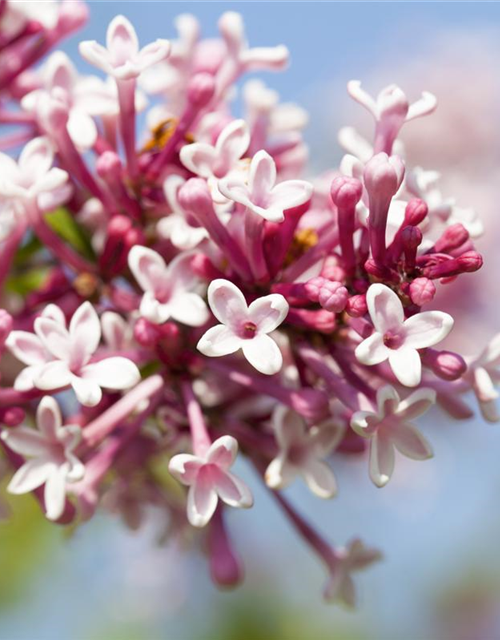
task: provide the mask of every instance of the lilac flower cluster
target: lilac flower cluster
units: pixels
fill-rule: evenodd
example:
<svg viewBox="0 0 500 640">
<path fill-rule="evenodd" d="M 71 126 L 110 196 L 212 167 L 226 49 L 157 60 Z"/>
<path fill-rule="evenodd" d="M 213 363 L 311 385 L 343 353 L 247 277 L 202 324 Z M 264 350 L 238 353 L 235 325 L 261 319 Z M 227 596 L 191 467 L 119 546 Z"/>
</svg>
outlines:
<svg viewBox="0 0 500 640">
<path fill-rule="evenodd" d="M 150 504 L 169 516 L 170 536 L 182 536 L 189 526 L 204 528 L 211 573 L 216 584 L 238 583 L 243 571 L 225 523 L 227 507 L 251 508 L 254 501 L 250 488 L 231 470 L 240 450 L 303 539 L 324 562 L 330 576 L 324 596 L 353 606 L 355 594 L 351 573 L 376 561 L 381 554 L 355 538 L 340 548 L 323 539 L 280 491 L 300 478 L 318 498 L 331 499 L 338 493 L 331 456 L 368 456 L 368 473 L 375 486 L 384 487 L 394 474 L 395 452 L 419 461 L 433 456 L 431 446 L 412 422 L 436 403 L 456 420 L 473 415 L 463 395 L 473 390 L 486 420 L 497 421 L 495 384 L 500 379 L 500 339 L 498 335 L 477 358 L 434 348 L 451 332 L 455 320 L 442 310 L 428 310 L 437 288 L 481 267 L 482 259 L 472 244 L 482 225 L 471 212 L 447 204 L 434 187 L 432 172 L 406 166 L 399 134 L 405 123 L 433 112 L 437 100 L 428 92 L 411 105 L 399 86 L 388 86 L 374 99 L 354 80 L 347 85 L 350 95 L 373 115 L 375 125 L 373 146 L 348 127 L 338 137 L 347 151 L 339 167 L 309 181 L 300 177 L 308 155 L 301 133 L 308 117 L 298 106 L 280 103 L 278 95 L 256 79 L 243 85 L 244 117 L 236 118 L 230 109 L 236 83 L 246 71 L 283 69 L 288 63 L 286 47 L 250 48 L 240 15 L 228 11 L 219 20 L 220 39 L 202 40 L 194 16 L 178 16 L 176 41 L 160 40 L 141 48 L 132 24 L 120 15 L 108 26 L 106 45 L 82 41 L 79 53 L 107 77 L 81 76 L 66 55 L 56 50 L 35 70 L 32 65 L 86 19 L 86 5 L 76 2 L 19 3 L 4 0 L 0 6 L 0 121 L 10 128 L 0 140 L 3 151 L 22 146 L 21 155 L 0 153 L 0 251 L 2 383 L 0 390 L 1 445 L 14 473 L 7 490 L 15 494 L 34 492 L 48 518 L 61 524 L 90 518 L 100 505 L 120 512 L 131 527 L 139 527 Z M 136 113 L 146 109 L 148 131 L 138 144 Z"/>
</svg>

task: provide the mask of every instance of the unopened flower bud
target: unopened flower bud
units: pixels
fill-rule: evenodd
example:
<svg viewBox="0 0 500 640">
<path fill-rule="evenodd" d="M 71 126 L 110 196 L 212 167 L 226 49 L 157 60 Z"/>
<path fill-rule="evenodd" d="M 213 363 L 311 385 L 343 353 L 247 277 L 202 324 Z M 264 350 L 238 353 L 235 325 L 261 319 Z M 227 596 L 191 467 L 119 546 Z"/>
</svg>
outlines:
<svg viewBox="0 0 500 640">
<path fill-rule="evenodd" d="M 320 288 L 319 295 L 319 304 L 326 310 L 335 313 L 339 313 L 343 311 L 346 305 L 349 295 L 348 291 L 345 286 L 338 282 L 333 282 L 328 281 Z"/>
<path fill-rule="evenodd" d="M 366 314 L 368 310 L 366 300 L 366 296 L 363 294 L 359 294 L 350 297 L 347 301 L 345 309 L 346 313 L 350 316 L 356 318 L 362 317 Z"/>
<path fill-rule="evenodd" d="M 469 238 L 469 233 L 465 227 L 460 223 L 456 223 L 447 228 L 435 244 L 433 250 L 438 253 L 447 253 L 462 246 Z"/>
<path fill-rule="evenodd" d="M 213 76 L 208 73 L 198 73 L 192 77 L 188 84 L 187 93 L 189 102 L 196 108 L 203 108 L 212 100 L 215 90 L 215 81 Z"/>
<path fill-rule="evenodd" d="M 159 341 L 159 335 L 158 326 L 153 324 L 145 318 L 139 318 L 134 326 L 134 338 L 141 346 L 148 347 L 154 346 Z"/>
<path fill-rule="evenodd" d="M 423 358 L 424 364 L 432 369 L 436 376 L 448 381 L 453 381 L 458 379 L 463 376 L 467 369 L 467 365 L 464 359 L 458 354 L 448 351 L 438 351 L 430 348 L 425 351 Z"/>
<path fill-rule="evenodd" d="M 371 206 L 371 201 L 376 200 L 389 201 L 397 192 L 402 182 L 405 171 L 404 163 L 399 156 L 395 155 L 389 157 L 386 153 L 379 153 L 371 158 L 371 159 L 366 165 L 364 171 L 364 183 L 370 198 L 370 215 L 372 215 Z"/>
<path fill-rule="evenodd" d="M 120 180 L 122 175 L 122 164 L 118 154 L 112 151 L 106 151 L 98 157 L 96 164 L 96 170 L 99 176 L 104 179 Z"/>
<path fill-rule="evenodd" d="M 436 288 L 433 282 L 427 278 L 423 277 L 419 277 L 412 281 L 409 287 L 409 295 L 413 304 L 414 304 L 420 307 L 432 301 L 436 292 Z"/>
<path fill-rule="evenodd" d="M 333 180 L 330 191 L 331 199 L 338 208 L 347 209 L 354 209 L 361 198 L 363 190 L 362 182 L 356 178 L 345 176 L 339 176 Z"/>
<path fill-rule="evenodd" d="M 407 203 L 405 210 L 405 215 L 404 222 L 405 226 L 409 225 L 413 226 L 417 226 L 424 220 L 428 213 L 428 207 L 426 203 L 422 200 L 418 198 L 414 198 Z"/>
<path fill-rule="evenodd" d="M 20 407 L 9 407 L 1 410 L 0 415 L 0 422 L 10 427 L 15 427 L 23 423 L 25 419 L 26 415 L 24 410 Z"/>
</svg>

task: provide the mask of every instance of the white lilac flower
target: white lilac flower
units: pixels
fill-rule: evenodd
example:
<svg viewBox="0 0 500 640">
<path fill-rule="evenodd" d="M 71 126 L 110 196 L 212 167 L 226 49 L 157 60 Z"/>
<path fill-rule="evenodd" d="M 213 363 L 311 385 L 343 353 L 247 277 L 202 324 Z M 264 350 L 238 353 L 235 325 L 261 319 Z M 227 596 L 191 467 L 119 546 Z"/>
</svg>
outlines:
<svg viewBox="0 0 500 640">
<path fill-rule="evenodd" d="M 497 407 L 496 401 L 500 395 L 496 387 L 500 380 L 500 334 L 497 334 L 488 344 L 477 357 L 471 357 L 467 358 L 467 363 L 468 367 L 465 378 L 472 384 L 472 388 L 477 398 L 483 417 L 490 422 L 496 422 L 500 420 L 500 416 Z"/>
</svg>

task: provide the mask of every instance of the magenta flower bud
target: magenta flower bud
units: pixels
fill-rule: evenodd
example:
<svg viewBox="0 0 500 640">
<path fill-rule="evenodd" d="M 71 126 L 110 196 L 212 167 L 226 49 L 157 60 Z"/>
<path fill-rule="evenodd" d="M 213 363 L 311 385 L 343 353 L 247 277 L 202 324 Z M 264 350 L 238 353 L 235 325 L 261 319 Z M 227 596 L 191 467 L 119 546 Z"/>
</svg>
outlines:
<svg viewBox="0 0 500 640">
<path fill-rule="evenodd" d="M 348 315 L 354 318 L 359 318 L 365 316 L 368 310 L 366 299 L 366 295 L 362 294 L 352 296 L 347 300 L 345 310 Z"/>
<path fill-rule="evenodd" d="M 11 315 L 4 309 L 0 309 L 0 350 L 4 345 L 13 327 L 13 319 Z"/>
<path fill-rule="evenodd" d="M 178 200 L 181 207 L 186 211 L 191 212 L 196 218 L 200 217 L 211 216 L 213 211 L 213 203 L 207 183 L 203 178 L 191 178 L 178 190 Z"/>
<path fill-rule="evenodd" d="M 462 246 L 469 238 L 469 234 L 466 228 L 460 223 L 456 223 L 447 228 L 433 247 L 433 251 L 437 253 L 447 253 Z"/>
<path fill-rule="evenodd" d="M 421 244 L 423 236 L 421 231 L 418 227 L 408 226 L 402 230 L 401 236 L 404 252 L 417 249 L 420 244 Z"/>
<path fill-rule="evenodd" d="M 321 272 L 321 277 L 322 277 L 328 280 L 343 282 L 346 276 L 345 271 L 338 263 L 338 260 L 336 256 L 327 256 L 324 262 Z"/>
<path fill-rule="evenodd" d="M 134 338 L 141 346 L 150 347 L 155 346 L 160 337 L 158 326 L 153 324 L 145 318 L 139 318 L 134 326 Z"/>
<path fill-rule="evenodd" d="M 458 263 L 460 266 L 462 272 L 474 272 L 478 270 L 482 267 L 483 263 L 483 259 L 481 255 L 475 251 L 468 251 L 457 258 Z"/>
<path fill-rule="evenodd" d="M 453 381 L 462 377 L 467 369 L 467 365 L 464 359 L 458 354 L 448 351 L 439 351 L 429 348 L 424 352 L 423 361 L 426 366 L 430 367 L 436 376 L 448 381 Z"/>
<path fill-rule="evenodd" d="M 215 79 L 210 73 L 198 73 L 193 76 L 189 82 L 187 90 L 188 101 L 196 108 L 202 108 L 208 105 L 208 104 L 213 98 L 215 90 Z"/>
<path fill-rule="evenodd" d="M 0 422 L 10 427 L 15 427 L 19 425 L 24 422 L 26 415 L 24 410 L 20 407 L 12 407 L 4 409 L 0 412 Z"/>
<path fill-rule="evenodd" d="M 427 278 L 423 277 L 419 277 L 412 281 L 409 287 L 409 295 L 413 304 L 414 304 L 420 307 L 432 301 L 436 292 L 436 288 L 433 282 Z"/>
<path fill-rule="evenodd" d="M 356 178 L 345 176 L 339 176 L 333 180 L 330 191 L 331 199 L 338 208 L 347 209 L 354 209 L 361 198 L 363 190 L 362 182 Z"/>
<path fill-rule="evenodd" d="M 428 214 L 428 207 L 426 203 L 422 200 L 418 198 L 414 198 L 409 201 L 405 209 L 405 213 L 404 224 L 407 225 L 416 226 L 422 222 Z"/>
<path fill-rule="evenodd" d="M 348 291 L 345 286 L 338 282 L 331 282 L 327 281 L 321 288 L 319 294 L 319 304 L 326 310 L 335 313 L 339 313 L 343 311 L 346 305 L 349 295 Z"/>
<path fill-rule="evenodd" d="M 462 273 L 477 271 L 483 265 L 483 259 L 481 255 L 475 251 L 469 251 L 456 258 L 451 258 L 442 262 L 424 268 L 423 273 L 426 277 L 434 279 L 439 278 L 447 278 L 458 275 Z"/>
<path fill-rule="evenodd" d="M 118 154 L 112 151 L 106 151 L 98 157 L 96 164 L 96 170 L 99 176 L 104 179 L 120 180 L 122 176 L 122 164 Z"/>
</svg>

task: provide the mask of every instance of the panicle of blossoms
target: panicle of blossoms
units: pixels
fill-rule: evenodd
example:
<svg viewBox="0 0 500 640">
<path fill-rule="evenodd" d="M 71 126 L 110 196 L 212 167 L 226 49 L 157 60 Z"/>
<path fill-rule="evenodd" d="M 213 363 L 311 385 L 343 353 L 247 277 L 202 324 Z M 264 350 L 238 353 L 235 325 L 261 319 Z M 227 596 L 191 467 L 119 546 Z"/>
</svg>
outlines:
<svg viewBox="0 0 500 640">
<path fill-rule="evenodd" d="M 0 140 L 0 264 L 1 446 L 12 470 L 11 493 L 35 492 L 49 519 L 65 524 L 90 518 L 100 506 L 119 513 L 132 528 L 140 526 L 152 506 L 170 519 L 169 534 L 183 537 L 190 525 L 200 529 L 214 582 L 228 587 L 240 581 L 243 569 L 226 522 L 227 507 L 250 508 L 254 501 L 244 463 L 249 463 L 306 544 L 321 558 L 329 574 L 324 597 L 352 606 L 356 599 L 352 574 L 382 557 L 357 538 L 340 547 L 324 539 L 281 492 L 300 478 L 316 498 L 333 499 L 345 481 L 335 469 L 338 456 L 366 458 L 367 475 L 378 488 L 397 480 L 396 452 L 416 461 L 432 457 L 431 445 L 413 422 L 435 404 L 455 419 L 471 417 L 470 395 L 475 394 L 485 419 L 496 422 L 500 355 L 498 335 L 476 356 L 463 357 L 439 346 L 455 325 L 446 309 L 428 309 L 438 289 L 483 266 L 474 244 L 482 229 L 476 215 L 440 194 L 435 172 L 407 165 L 398 135 L 404 124 L 434 111 L 436 99 L 426 92 L 414 103 L 394 84 L 373 98 L 353 80 L 347 90 L 376 120 L 373 141 L 366 141 L 350 127 L 339 136 L 348 153 L 339 165 L 318 178 L 302 176 L 307 150 L 301 133 L 308 117 L 300 107 L 280 103 L 278 94 L 255 78 L 244 85 L 244 117 L 233 116 L 231 102 L 235 84 L 247 71 L 281 70 L 289 61 L 285 46 L 253 48 L 248 44 L 241 15 L 226 11 L 219 20 L 220 38 L 204 39 L 195 16 L 182 15 L 175 21 L 178 37 L 141 45 L 132 23 L 118 15 L 107 28 L 106 46 L 90 41 L 80 43 L 82 58 L 108 76 L 104 81 L 56 50 L 36 69 L 32 66 L 86 18 L 86 7 L 79 2 L 20 3 L 7 0 L 0 7 L 0 122 L 10 127 Z M 147 131 L 139 132 L 136 113 L 146 108 Z M 7 152 L 22 144 L 19 156 Z"/>
</svg>

